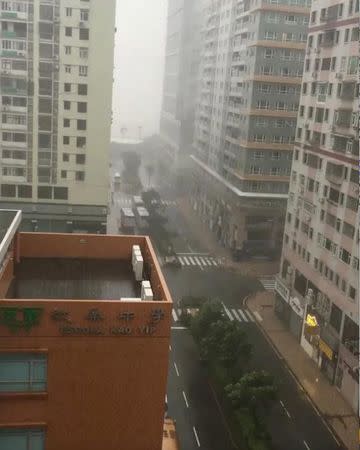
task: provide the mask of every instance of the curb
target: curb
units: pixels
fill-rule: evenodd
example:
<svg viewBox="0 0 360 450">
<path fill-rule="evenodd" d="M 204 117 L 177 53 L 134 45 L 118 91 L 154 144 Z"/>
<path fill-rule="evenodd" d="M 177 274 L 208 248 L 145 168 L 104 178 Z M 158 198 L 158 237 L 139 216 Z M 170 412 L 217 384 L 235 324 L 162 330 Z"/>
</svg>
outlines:
<svg viewBox="0 0 360 450">
<path fill-rule="evenodd" d="M 348 450 L 348 449 L 343 442 L 333 427 L 324 416 L 323 414 L 302 384 L 297 375 L 290 366 L 288 362 L 280 352 L 272 340 L 269 334 L 257 319 L 256 321 L 257 326 L 268 342 L 272 348 L 279 359 L 287 369 L 290 373 L 295 381 L 301 389 L 308 401 L 311 405 L 326 427 L 331 434 L 338 446 L 340 450 Z M 243 299 L 243 305 L 247 307 L 247 303 L 250 298 L 253 294 L 249 294 L 248 296 Z"/>
</svg>

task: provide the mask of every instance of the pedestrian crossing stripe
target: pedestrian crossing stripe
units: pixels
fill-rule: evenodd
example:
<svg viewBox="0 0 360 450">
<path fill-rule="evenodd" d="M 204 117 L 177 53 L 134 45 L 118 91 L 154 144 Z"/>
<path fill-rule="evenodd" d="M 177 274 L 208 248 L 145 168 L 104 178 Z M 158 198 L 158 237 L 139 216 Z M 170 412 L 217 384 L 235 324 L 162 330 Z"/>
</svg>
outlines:
<svg viewBox="0 0 360 450">
<path fill-rule="evenodd" d="M 246 309 L 234 309 L 236 308 L 228 309 L 223 303 L 223 308 L 227 317 L 231 321 L 245 322 L 246 323 L 258 321 L 260 322 L 263 320 L 260 314 L 256 311 L 251 312 Z M 172 309 L 172 316 L 174 322 L 178 322 L 181 315 L 181 311 L 179 308 L 178 310 Z M 255 317 L 254 319 L 253 314 Z"/>
<path fill-rule="evenodd" d="M 265 290 L 274 291 L 275 289 L 275 279 L 273 278 L 262 278 L 264 279 L 259 279 L 260 283 L 262 284 L 265 289 Z"/>
<path fill-rule="evenodd" d="M 116 199 L 116 203 L 120 206 L 131 206 L 132 204 L 132 199 L 130 198 L 119 198 L 121 199 Z M 166 200 L 161 200 L 160 202 L 154 201 L 150 202 L 153 204 L 158 204 L 158 203 L 164 206 L 177 206 L 177 202 L 176 201 Z"/>
<path fill-rule="evenodd" d="M 206 257 L 198 255 L 194 255 L 190 256 L 188 255 L 186 256 L 178 256 L 178 259 L 180 263 L 183 267 L 186 266 L 204 266 L 202 267 L 214 266 L 216 267 L 220 265 L 219 264 L 215 257 Z"/>
</svg>

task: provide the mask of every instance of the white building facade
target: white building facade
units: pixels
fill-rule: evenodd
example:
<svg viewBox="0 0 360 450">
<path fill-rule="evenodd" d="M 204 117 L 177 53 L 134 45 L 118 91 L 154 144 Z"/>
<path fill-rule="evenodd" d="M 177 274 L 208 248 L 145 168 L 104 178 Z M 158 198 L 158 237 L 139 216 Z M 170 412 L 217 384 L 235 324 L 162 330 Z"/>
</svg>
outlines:
<svg viewBox="0 0 360 450">
<path fill-rule="evenodd" d="M 106 5 L 100 0 L 11 0 L 0 2 L 0 68 L 1 72 L 0 99 L 1 118 L 0 127 L 0 200 L 2 207 L 22 209 L 25 229 L 44 231 L 80 231 L 105 232 L 108 198 L 109 171 L 108 158 L 110 138 L 115 20 L 115 0 L 107 0 Z"/>
<path fill-rule="evenodd" d="M 359 161 L 358 108 L 359 87 L 358 80 L 359 52 L 359 1 L 318 0 L 312 4 L 297 125 L 295 146 L 285 227 L 281 270 L 276 287 L 276 312 L 287 323 L 305 350 L 318 364 L 319 368 L 340 391 L 356 411 L 358 410 L 359 348 Z"/>
</svg>

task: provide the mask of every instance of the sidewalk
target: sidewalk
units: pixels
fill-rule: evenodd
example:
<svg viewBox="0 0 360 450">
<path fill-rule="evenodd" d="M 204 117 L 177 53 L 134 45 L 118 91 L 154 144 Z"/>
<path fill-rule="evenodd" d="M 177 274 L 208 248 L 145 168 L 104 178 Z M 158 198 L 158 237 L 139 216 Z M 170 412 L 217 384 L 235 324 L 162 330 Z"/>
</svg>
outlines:
<svg viewBox="0 0 360 450">
<path fill-rule="evenodd" d="M 225 258 L 225 266 L 229 267 L 246 275 L 258 277 L 276 275 L 279 271 L 279 261 L 266 261 L 256 260 L 236 262 L 232 260 L 230 250 L 225 248 L 217 242 L 215 235 L 208 228 L 195 213 L 192 209 L 187 199 L 183 198 L 178 199 L 179 209 L 184 219 L 193 233 L 195 237 L 208 252 L 221 258 Z"/>
<path fill-rule="evenodd" d="M 315 405 L 337 436 L 349 450 L 359 450 L 358 439 L 357 441 L 359 423 L 356 415 L 335 387 L 331 385 L 301 347 L 297 340 L 274 313 L 274 295 L 270 292 L 259 292 L 248 299 L 247 304 L 251 311 L 258 310 L 264 320 L 258 323 L 261 327 L 278 352 L 284 359 L 290 370 L 306 392 L 311 401 Z"/>
</svg>

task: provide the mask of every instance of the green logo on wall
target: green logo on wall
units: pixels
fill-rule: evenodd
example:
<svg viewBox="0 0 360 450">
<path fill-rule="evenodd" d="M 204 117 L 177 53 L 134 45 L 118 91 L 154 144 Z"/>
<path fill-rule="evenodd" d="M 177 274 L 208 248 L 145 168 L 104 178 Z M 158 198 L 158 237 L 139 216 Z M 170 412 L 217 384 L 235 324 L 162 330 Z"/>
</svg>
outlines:
<svg viewBox="0 0 360 450">
<path fill-rule="evenodd" d="M 12 332 L 17 332 L 20 330 L 30 331 L 33 326 L 39 325 L 43 310 L 42 308 L 24 308 L 4 307 L 0 307 L 0 324 L 5 326 Z"/>
</svg>

